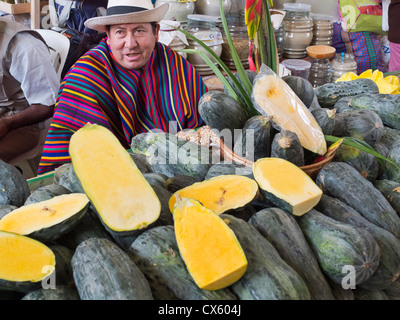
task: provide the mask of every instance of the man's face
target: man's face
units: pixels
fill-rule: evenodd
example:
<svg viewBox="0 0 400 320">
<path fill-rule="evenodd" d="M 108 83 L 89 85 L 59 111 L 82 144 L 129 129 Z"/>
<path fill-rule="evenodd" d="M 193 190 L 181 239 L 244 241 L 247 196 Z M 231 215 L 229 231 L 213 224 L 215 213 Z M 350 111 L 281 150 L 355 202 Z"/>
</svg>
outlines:
<svg viewBox="0 0 400 320">
<path fill-rule="evenodd" d="M 108 38 L 107 42 L 110 47 L 113 54 L 116 59 L 120 64 L 128 69 L 139 69 L 145 65 L 153 52 L 155 44 L 158 40 L 159 24 L 154 34 L 152 26 L 150 23 L 142 23 L 140 24 L 131 24 L 111 25 L 110 29 L 107 33 Z"/>
</svg>

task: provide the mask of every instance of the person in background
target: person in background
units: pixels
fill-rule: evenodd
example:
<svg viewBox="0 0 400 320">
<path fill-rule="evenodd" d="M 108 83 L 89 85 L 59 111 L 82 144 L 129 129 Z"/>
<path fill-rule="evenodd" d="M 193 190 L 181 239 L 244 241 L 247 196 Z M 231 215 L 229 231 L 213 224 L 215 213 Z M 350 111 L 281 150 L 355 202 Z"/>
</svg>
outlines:
<svg viewBox="0 0 400 320">
<path fill-rule="evenodd" d="M 39 175 L 51 171 L 63 164 L 71 161 L 68 151 L 69 143 L 72 134 L 89 122 L 104 126 L 113 132 L 125 149 L 130 149 L 131 140 L 136 134 L 156 130 L 171 132 L 171 127 L 177 131 L 187 128 L 195 128 L 204 124 L 198 112 L 198 100 L 208 90 L 198 72 L 179 54 L 158 41 L 159 24 L 168 10 L 168 3 L 155 8 L 150 0 L 108 0 L 107 15 L 88 19 L 84 25 L 101 33 L 105 32 L 106 36 L 98 45 L 79 58 L 63 79 L 39 167 Z"/>
<path fill-rule="evenodd" d="M 389 27 L 388 34 L 388 39 L 390 43 L 389 72 L 398 71 L 400 70 L 400 0 L 391 0 L 388 11 L 388 23 Z"/>
<path fill-rule="evenodd" d="M 41 138 L 41 131 L 46 130 L 44 121 L 53 115 L 54 106 L 60 85 L 60 81 L 54 68 L 49 49 L 40 35 L 36 32 L 13 20 L 4 15 L 0 19 L 0 159 L 11 164 L 13 159 L 35 147 Z"/>
</svg>

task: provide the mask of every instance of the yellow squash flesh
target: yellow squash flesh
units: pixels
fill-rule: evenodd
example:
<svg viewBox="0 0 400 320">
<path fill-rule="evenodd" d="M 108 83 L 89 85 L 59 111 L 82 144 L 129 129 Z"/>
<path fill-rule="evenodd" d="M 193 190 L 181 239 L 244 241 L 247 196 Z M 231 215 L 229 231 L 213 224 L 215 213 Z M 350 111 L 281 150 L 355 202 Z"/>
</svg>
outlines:
<svg viewBox="0 0 400 320">
<path fill-rule="evenodd" d="M 321 128 L 314 117 L 304 104 L 285 81 L 275 75 L 263 75 L 253 84 L 253 93 L 254 99 L 258 106 L 266 115 L 270 116 L 275 123 L 282 129 L 288 130 L 296 133 L 303 147 L 304 148 L 320 155 L 325 155 L 327 148 L 325 139 Z"/>
<path fill-rule="evenodd" d="M 0 279 L 15 282 L 23 282 L 27 281 L 32 282 L 37 282 L 42 280 L 54 271 L 55 265 L 55 255 L 49 248 L 40 242 L 25 236 L 8 232 L 0 231 Z"/>
<path fill-rule="evenodd" d="M 203 206 L 197 201 L 193 199 L 180 198 L 178 194 L 178 200 L 173 210 L 174 220 L 174 226 L 175 234 L 179 250 L 190 274 L 199 288 L 209 290 L 216 290 L 224 288 L 232 284 L 241 278 L 247 268 L 247 259 L 236 237 L 233 232 L 229 227 L 217 214 Z"/>
<path fill-rule="evenodd" d="M 29 235 L 35 231 L 44 229 L 58 224 L 66 220 L 85 209 L 89 204 L 89 198 L 84 194 L 74 193 L 56 196 L 51 199 L 23 206 L 12 211 L 3 217 L 0 221 L 0 230 L 16 233 L 23 235 Z"/>
<path fill-rule="evenodd" d="M 258 185 L 254 180 L 244 176 L 236 175 L 220 175 L 207 180 L 195 183 L 179 190 L 172 195 L 169 201 L 169 208 L 172 213 L 176 200 L 175 194 L 178 194 L 182 197 L 190 198 L 198 200 L 203 205 L 217 214 L 220 214 L 229 210 L 243 207 L 245 205 L 254 199 L 258 190 Z"/>
<path fill-rule="evenodd" d="M 94 124 L 88 124 L 74 133 L 71 138 L 69 150 L 74 170 L 81 183 L 82 187 L 94 206 L 103 222 L 113 232 L 128 232 L 146 227 L 158 219 L 161 211 L 161 204 L 153 189 L 139 170 L 129 154 L 122 146 L 116 137 L 107 128 Z"/>
<path fill-rule="evenodd" d="M 319 201 L 322 195 L 322 191 L 306 173 L 294 164 L 286 160 L 279 158 L 263 158 L 256 161 L 253 166 L 253 175 L 263 193 L 268 195 L 267 197 L 278 206 L 298 216 L 302 215 L 312 209 Z"/>
</svg>

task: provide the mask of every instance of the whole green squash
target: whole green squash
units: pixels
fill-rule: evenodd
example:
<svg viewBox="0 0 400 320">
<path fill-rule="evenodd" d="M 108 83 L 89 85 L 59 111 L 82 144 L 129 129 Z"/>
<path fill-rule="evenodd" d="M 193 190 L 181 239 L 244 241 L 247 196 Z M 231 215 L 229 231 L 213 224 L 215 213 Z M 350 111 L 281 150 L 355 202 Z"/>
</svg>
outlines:
<svg viewBox="0 0 400 320">
<path fill-rule="evenodd" d="M 354 268 L 355 274 L 354 285 L 359 285 L 369 279 L 378 268 L 380 259 L 380 251 L 377 243 L 371 234 L 362 228 L 355 227 L 349 224 L 337 221 L 329 217 L 314 209 L 312 209 L 306 214 L 298 218 L 298 222 L 305 236 L 316 256 L 323 271 L 330 280 L 338 284 L 342 284 L 342 281 L 348 281 L 344 278 L 347 274 L 345 268 L 349 267 Z"/>
</svg>

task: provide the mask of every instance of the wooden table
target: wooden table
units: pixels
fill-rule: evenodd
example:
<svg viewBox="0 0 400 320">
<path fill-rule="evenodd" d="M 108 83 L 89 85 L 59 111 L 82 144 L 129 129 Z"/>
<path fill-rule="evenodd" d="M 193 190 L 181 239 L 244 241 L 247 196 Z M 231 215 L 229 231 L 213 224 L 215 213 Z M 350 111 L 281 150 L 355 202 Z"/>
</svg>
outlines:
<svg viewBox="0 0 400 320">
<path fill-rule="evenodd" d="M 31 0 L 31 9 L 30 13 L 31 17 L 31 29 L 39 29 L 40 27 L 40 0 Z"/>
</svg>

